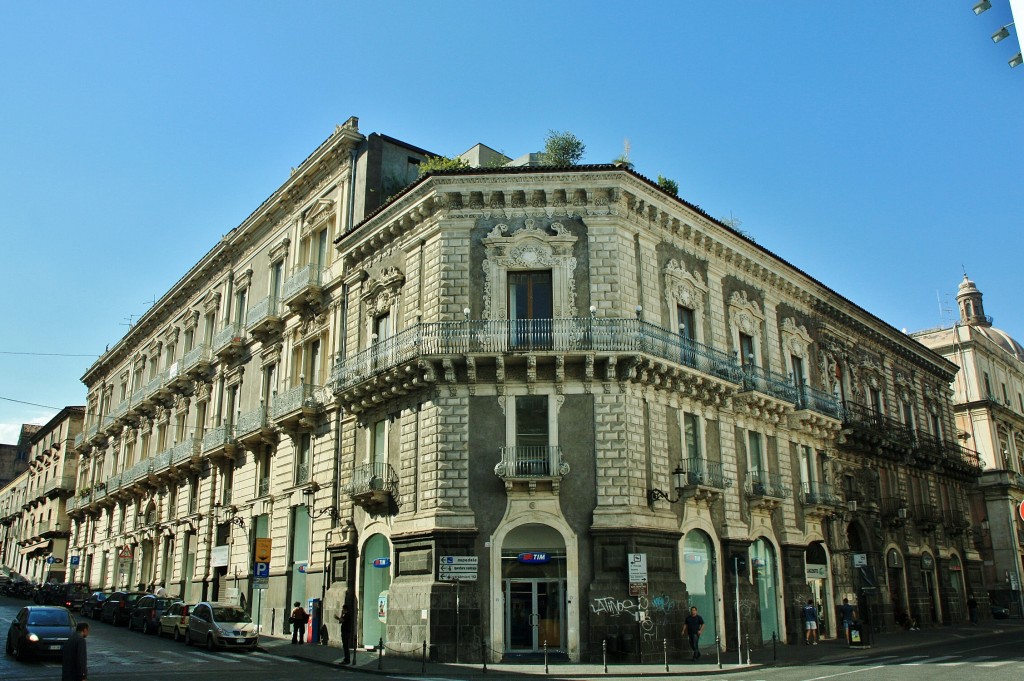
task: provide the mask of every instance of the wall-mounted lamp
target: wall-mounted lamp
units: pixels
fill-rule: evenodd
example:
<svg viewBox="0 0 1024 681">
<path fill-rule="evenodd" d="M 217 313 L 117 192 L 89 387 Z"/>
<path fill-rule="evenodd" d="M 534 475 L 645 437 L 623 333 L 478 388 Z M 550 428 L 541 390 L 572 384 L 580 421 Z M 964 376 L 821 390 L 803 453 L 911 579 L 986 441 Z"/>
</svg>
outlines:
<svg viewBox="0 0 1024 681">
<path fill-rule="evenodd" d="M 857 512 L 857 500 L 849 500 L 847 503 L 847 508 L 849 512 L 853 513 Z"/>
<path fill-rule="evenodd" d="M 1024 62 L 1024 55 L 1020 52 L 1019 52 L 1008 61 L 1008 65 L 1012 68 L 1019 66 Z"/>
<path fill-rule="evenodd" d="M 1015 24 L 1012 22 L 1003 26 L 992 35 L 991 38 L 994 43 L 998 43 L 1009 36 L 1009 28 Z"/>
<path fill-rule="evenodd" d="M 597 307 L 593 305 L 589 306 L 589 310 L 591 317 L 596 317 Z"/>
<path fill-rule="evenodd" d="M 469 321 L 471 312 L 471 310 L 468 306 L 463 309 L 464 318 L 465 316 L 466 321 Z"/>
<path fill-rule="evenodd" d="M 977 15 L 979 15 L 991 8 L 991 4 L 990 0 L 981 0 L 972 7 L 972 11 Z"/>
<path fill-rule="evenodd" d="M 638 320 L 642 319 L 643 307 L 640 305 L 636 305 L 635 310 L 636 317 Z"/>
<path fill-rule="evenodd" d="M 219 502 L 214 503 L 214 512 L 216 523 L 225 523 L 237 526 L 244 529 L 245 526 L 244 519 L 236 515 L 235 507 L 231 506 L 224 506 Z"/>
<path fill-rule="evenodd" d="M 671 498 L 669 493 L 657 488 L 653 488 L 648 491 L 648 503 L 652 506 L 657 500 L 665 500 L 671 503 L 677 503 L 682 497 L 682 491 L 685 485 L 686 473 L 678 464 L 671 474 L 672 479 L 676 494 L 676 498 Z"/>
</svg>

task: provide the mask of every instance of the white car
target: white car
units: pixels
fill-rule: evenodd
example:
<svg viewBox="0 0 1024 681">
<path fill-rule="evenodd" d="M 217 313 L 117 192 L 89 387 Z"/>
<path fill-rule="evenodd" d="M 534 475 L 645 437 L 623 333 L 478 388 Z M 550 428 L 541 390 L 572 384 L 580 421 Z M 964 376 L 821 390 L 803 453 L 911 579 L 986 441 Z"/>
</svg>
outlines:
<svg viewBox="0 0 1024 681">
<path fill-rule="evenodd" d="M 189 604 L 179 601 L 172 604 L 160 617 L 158 634 L 161 636 L 168 634 L 172 635 L 175 641 L 180 641 L 185 638 L 189 621 L 189 612 L 197 604 Z"/>
<path fill-rule="evenodd" d="M 256 626 L 247 612 L 237 605 L 230 603 L 212 602 L 200 602 L 190 609 L 185 638 L 186 645 L 196 642 L 205 643 L 207 649 L 212 651 L 221 648 L 231 648 L 254 650 L 258 642 L 258 635 Z"/>
</svg>

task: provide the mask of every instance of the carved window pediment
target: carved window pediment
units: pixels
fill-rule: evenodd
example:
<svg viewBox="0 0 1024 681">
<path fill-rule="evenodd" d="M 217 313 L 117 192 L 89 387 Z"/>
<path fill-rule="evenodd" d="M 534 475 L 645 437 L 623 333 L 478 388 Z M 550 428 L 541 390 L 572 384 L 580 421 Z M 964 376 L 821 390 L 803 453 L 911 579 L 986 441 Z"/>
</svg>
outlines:
<svg viewBox="0 0 1024 681">
<path fill-rule="evenodd" d="M 507 272 L 529 270 L 552 270 L 552 286 L 553 316 L 558 319 L 578 316 L 574 274 L 577 262 L 573 254 L 573 249 L 578 239 L 561 223 L 555 222 L 549 226 L 553 234 L 537 226 L 535 219 L 527 218 L 522 227 L 510 233 L 509 224 L 498 223 L 482 241 L 486 254 L 483 266 L 484 281 L 483 304 L 483 318 L 488 319 L 508 320 L 507 297 Z"/>
</svg>

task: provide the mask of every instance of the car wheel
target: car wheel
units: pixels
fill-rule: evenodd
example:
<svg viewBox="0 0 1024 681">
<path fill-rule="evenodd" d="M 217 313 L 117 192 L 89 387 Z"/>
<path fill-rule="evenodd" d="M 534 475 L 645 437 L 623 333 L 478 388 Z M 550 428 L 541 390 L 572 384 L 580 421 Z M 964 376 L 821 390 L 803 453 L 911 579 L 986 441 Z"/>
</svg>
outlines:
<svg viewBox="0 0 1024 681">
<path fill-rule="evenodd" d="M 208 634 L 206 644 L 207 650 L 212 652 L 217 650 L 212 634 Z"/>
<path fill-rule="evenodd" d="M 20 661 L 24 661 L 28 658 L 26 654 L 17 641 L 13 645 L 13 650 L 12 652 L 15 658 Z"/>
<path fill-rule="evenodd" d="M 127 629 L 131 632 L 134 628 L 133 621 L 131 617 L 129 617 L 127 623 Z"/>
<path fill-rule="evenodd" d="M 6 641 L 5 651 L 7 655 L 13 655 L 12 643 L 10 634 L 8 634 Z"/>
<path fill-rule="evenodd" d="M 190 633 L 188 629 L 186 629 L 184 633 L 184 642 L 186 646 L 191 646 L 192 642 Z"/>
<path fill-rule="evenodd" d="M 173 632 L 173 637 L 175 641 L 181 641 L 183 637 L 180 632 L 179 628 L 175 625 Z"/>
</svg>

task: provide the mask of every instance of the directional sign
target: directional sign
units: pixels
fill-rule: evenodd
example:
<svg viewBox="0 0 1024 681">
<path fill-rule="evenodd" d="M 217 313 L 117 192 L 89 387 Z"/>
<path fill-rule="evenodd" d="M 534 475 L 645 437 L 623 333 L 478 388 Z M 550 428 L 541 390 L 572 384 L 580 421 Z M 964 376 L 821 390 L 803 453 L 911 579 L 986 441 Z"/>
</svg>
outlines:
<svg viewBox="0 0 1024 681">
<path fill-rule="evenodd" d="M 439 579 L 443 581 L 476 581 L 478 574 L 478 565 L 479 559 L 475 556 L 441 556 L 439 564 Z"/>
<path fill-rule="evenodd" d="M 254 552 L 255 562 L 260 563 L 269 563 L 271 559 L 272 540 L 269 538 L 257 538 L 255 541 L 255 550 Z"/>
<path fill-rule="evenodd" d="M 263 590 L 269 588 L 269 577 L 254 577 L 253 582 L 253 588 L 259 590 Z"/>
<path fill-rule="evenodd" d="M 270 564 L 267 562 L 256 562 L 254 565 L 254 578 L 265 578 L 269 577 L 270 568 Z"/>
<path fill-rule="evenodd" d="M 646 554 L 640 553 L 632 553 L 628 555 L 628 582 L 629 594 L 633 596 L 648 595 L 648 579 L 646 558 Z"/>
<path fill-rule="evenodd" d="M 47 557 L 46 562 L 49 564 L 58 564 L 63 562 L 63 559 L 51 555 Z"/>
</svg>

